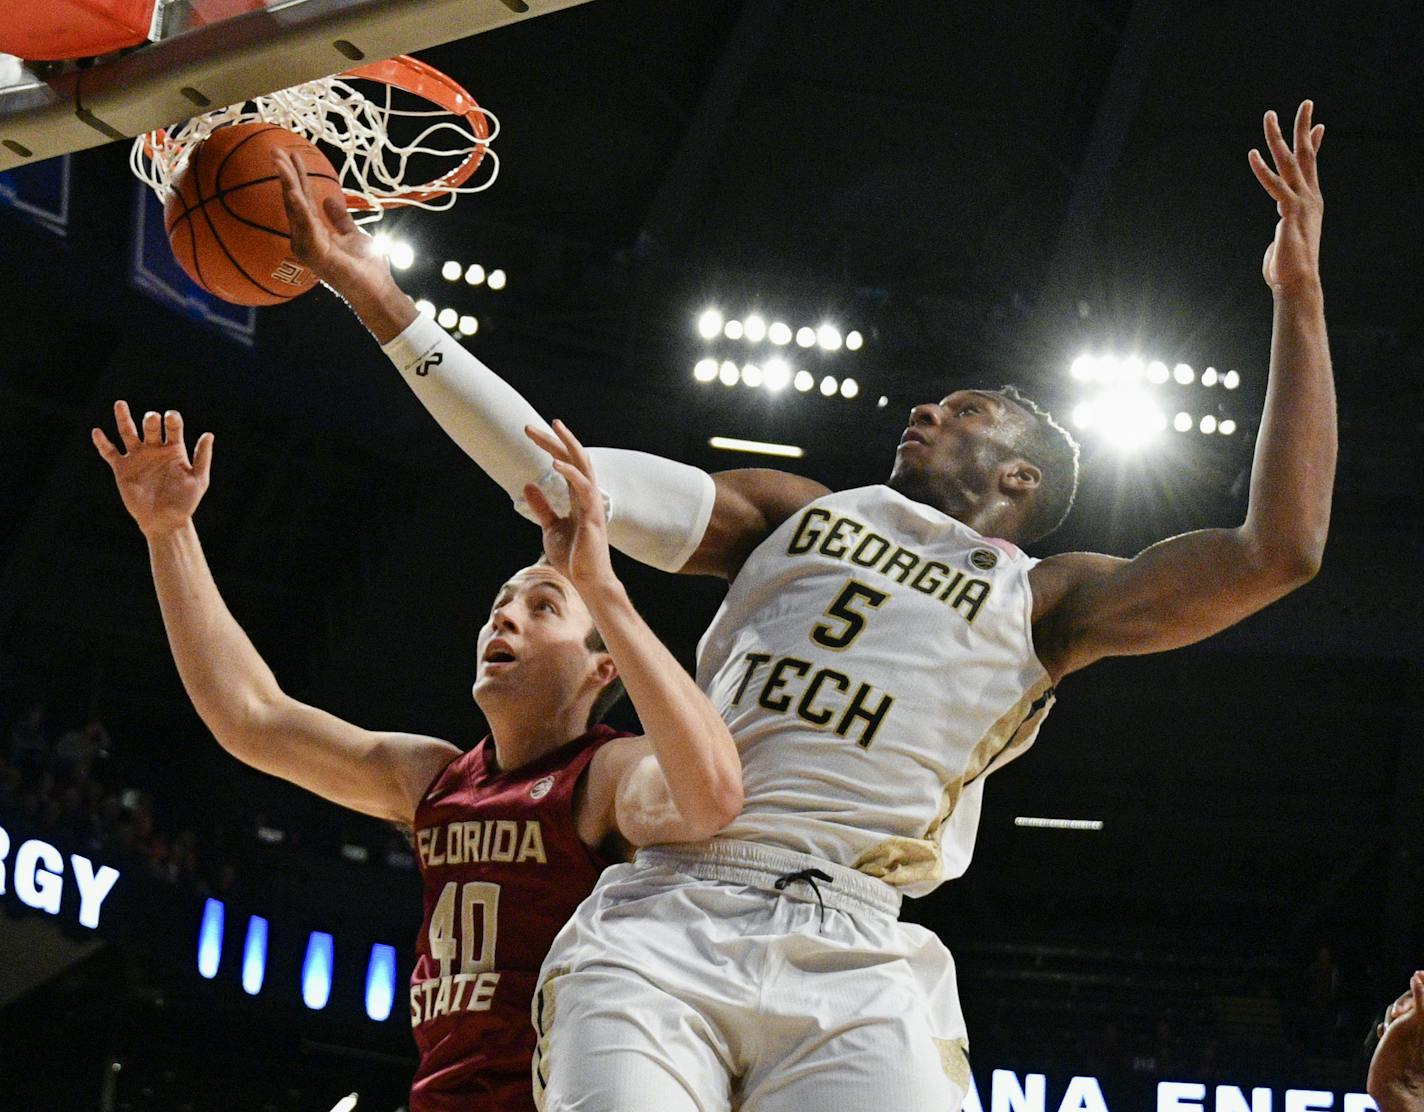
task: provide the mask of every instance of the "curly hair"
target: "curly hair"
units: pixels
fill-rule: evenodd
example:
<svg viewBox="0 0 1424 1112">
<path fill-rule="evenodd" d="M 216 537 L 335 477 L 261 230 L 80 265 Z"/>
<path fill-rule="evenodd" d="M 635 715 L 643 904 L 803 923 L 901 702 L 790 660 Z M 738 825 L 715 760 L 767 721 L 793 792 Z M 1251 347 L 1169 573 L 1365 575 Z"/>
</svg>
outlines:
<svg viewBox="0 0 1424 1112">
<path fill-rule="evenodd" d="M 1025 522 L 1023 542 L 1032 543 L 1049 535 L 1059 528 L 1067 517 L 1075 500 L 1079 479 L 1080 449 L 1075 439 L 1048 411 L 1013 385 L 1006 385 L 994 392 L 1017 405 L 1033 419 L 1014 446 L 1014 450 L 1041 471 L 1042 481 Z"/>
</svg>

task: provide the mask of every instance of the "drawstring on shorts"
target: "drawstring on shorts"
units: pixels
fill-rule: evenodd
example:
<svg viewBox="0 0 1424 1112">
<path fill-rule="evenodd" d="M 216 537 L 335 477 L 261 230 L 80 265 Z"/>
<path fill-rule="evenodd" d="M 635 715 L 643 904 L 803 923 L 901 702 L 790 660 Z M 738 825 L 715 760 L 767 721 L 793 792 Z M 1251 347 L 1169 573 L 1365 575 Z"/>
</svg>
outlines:
<svg viewBox="0 0 1424 1112">
<path fill-rule="evenodd" d="M 817 868 L 806 868 L 782 875 L 776 879 L 774 886 L 777 891 L 783 891 L 792 883 L 803 882 L 809 885 L 815 895 L 819 908 L 819 928 L 823 930 L 826 907 L 817 880 L 830 884 L 834 884 L 834 877 Z"/>
</svg>

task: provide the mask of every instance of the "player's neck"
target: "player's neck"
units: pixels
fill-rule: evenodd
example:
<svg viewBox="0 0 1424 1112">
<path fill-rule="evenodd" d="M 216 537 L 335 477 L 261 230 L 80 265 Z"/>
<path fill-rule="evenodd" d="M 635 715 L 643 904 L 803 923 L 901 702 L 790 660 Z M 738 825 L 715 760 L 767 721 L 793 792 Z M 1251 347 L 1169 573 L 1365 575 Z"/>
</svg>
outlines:
<svg viewBox="0 0 1424 1112">
<path fill-rule="evenodd" d="M 907 474 L 892 475 L 887 485 L 906 497 L 928 505 L 964 524 L 984 536 L 1014 540 L 1018 529 L 1019 510 L 1011 501 L 1002 497 L 984 497 L 970 491 L 931 481 L 917 481 L 918 476 Z"/>
<path fill-rule="evenodd" d="M 511 771 L 536 760 L 586 733 L 587 708 L 571 707 L 554 714 L 528 710 L 504 712 L 485 710 L 498 764 L 502 771 Z"/>
</svg>

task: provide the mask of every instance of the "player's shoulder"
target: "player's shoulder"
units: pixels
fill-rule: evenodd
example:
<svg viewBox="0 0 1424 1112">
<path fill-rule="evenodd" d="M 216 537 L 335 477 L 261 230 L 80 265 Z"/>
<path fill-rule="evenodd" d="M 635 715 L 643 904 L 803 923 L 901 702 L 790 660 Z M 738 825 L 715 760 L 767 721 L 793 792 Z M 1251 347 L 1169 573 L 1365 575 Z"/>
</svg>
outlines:
<svg viewBox="0 0 1424 1112">
<path fill-rule="evenodd" d="M 712 515 L 698 550 L 683 568 L 683 572 L 733 578 L 752 551 L 788 518 L 809 503 L 830 493 L 830 488 L 814 480 L 788 472 L 772 469 L 749 468 L 718 472 L 713 475 L 716 494 Z"/>
</svg>

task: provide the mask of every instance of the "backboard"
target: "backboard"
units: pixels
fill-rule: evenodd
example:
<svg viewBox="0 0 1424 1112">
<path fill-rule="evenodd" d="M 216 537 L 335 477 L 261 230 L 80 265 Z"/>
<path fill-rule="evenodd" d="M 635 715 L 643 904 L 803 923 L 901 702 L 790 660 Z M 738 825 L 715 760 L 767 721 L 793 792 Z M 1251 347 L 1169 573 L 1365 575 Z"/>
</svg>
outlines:
<svg viewBox="0 0 1424 1112">
<path fill-rule="evenodd" d="M 410 53 L 587 2 L 583 0 L 158 0 L 149 42 L 125 54 L 106 57 L 86 66 L 30 64 L 0 53 L 0 171 L 141 134 L 200 113 L 400 54 Z"/>
</svg>

